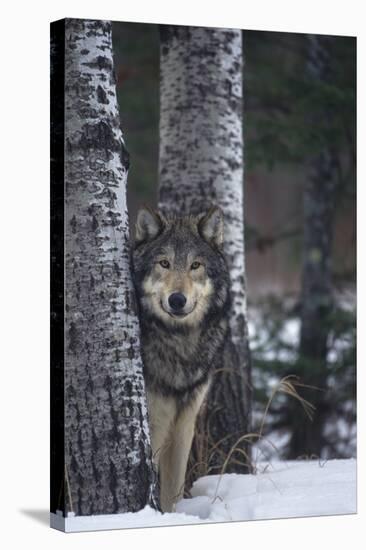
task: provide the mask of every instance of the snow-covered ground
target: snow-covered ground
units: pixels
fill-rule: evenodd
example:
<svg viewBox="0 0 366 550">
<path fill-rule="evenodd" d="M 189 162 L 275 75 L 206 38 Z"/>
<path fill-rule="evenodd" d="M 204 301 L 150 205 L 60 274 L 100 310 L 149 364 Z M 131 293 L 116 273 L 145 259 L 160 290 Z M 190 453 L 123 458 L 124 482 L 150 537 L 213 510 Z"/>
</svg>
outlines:
<svg viewBox="0 0 366 550">
<path fill-rule="evenodd" d="M 51 513 L 51 525 L 69 532 L 171 525 L 246 520 L 269 519 L 356 513 L 356 459 L 332 460 L 326 462 L 308 461 L 275 462 L 262 466 L 261 474 L 251 475 L 226 474 L 222 476 L 208 476 L 198 479 L 191 490 L 192 499 L 184 499 L 179 502 L 175 513 L 163 514 L 147 507 L 136 513 L 79 517 L 75 516 L 64 518 Z"/>
</svg>

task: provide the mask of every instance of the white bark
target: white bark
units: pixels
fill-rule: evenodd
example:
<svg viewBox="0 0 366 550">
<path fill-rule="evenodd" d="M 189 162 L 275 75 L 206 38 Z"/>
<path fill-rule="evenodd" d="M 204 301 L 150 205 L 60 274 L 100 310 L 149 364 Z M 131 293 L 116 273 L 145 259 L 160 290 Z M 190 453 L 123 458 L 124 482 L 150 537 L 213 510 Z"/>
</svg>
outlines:
<svg viewBox="0 0 366 550">
<path fill-rule="evenodd" d="M 230 389 L 222 390 L 221 401 L 225 398 L 227 411 L 226 432 L 223 423 L 216 436 L 226 436 L 235 424 L 238 432 L 246 431 L 249 423 L 250 393 L 249 386 L 250 370 L 247 340 L 243 204 L 243 121 L 242 114 L 243 92 L 242 88 L 243 64 L 241 30 L 162 26 L 161 57 L 160 153 L 160 208 L 168 211 L 196 213 L 206 208 L 212 203 L 221 206 L 225 217 L 225 230 L 224 249 L 230 267 L 232 308 L 230 321 L 232 342 L 237 356 L 234 375 L 229 383 Z M 234 418 L 240 410 L 242 418 Z M 230 402 L 229 394 L 236 404 Z"/>
<path fill-rule="evenodd" d="M 128 160 L 120 127 L 114 77 L 110 22 L 67 19 L 65 23 L 65 423 L 66 469 L 65 490 L 66 510 L 81 515 L 114 513 L 138 510 L 151 500 L 154 485 L 152 471 L 142 364 L 140 354 L 139 329 L 129 265 L 129 235 L 126 191 Z"/>
</svg>

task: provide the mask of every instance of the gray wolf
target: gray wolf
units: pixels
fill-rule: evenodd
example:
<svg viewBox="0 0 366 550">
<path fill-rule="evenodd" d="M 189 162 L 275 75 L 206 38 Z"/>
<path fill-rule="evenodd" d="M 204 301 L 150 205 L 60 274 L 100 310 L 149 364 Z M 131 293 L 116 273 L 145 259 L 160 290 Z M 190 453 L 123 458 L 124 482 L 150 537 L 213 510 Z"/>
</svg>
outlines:
<svg viewBox="0 0 366 550">
<path fill-rule="evenodd" d="M 210 384 L 214 370 L 222 366 L 225 343 L 228 337 L 228 312 L 230 307 L 229 280 L 229 271 L 223 252 L 224 224 L 222 210 L 213 206 L 208 212 L 195 216 L 167 216 L 145 207 L 138 211 L 133 258 L 133 277 L 138 301 L 141 332 L 141 344 L 146 384 L 149 421 L 152 442 L 153 459 L 159 473 L 161 507 L 163 511 L 173 511 L 178 499 L 182 499 L 188 458 L 194 433 L 195 421 Z"/>
</svg>

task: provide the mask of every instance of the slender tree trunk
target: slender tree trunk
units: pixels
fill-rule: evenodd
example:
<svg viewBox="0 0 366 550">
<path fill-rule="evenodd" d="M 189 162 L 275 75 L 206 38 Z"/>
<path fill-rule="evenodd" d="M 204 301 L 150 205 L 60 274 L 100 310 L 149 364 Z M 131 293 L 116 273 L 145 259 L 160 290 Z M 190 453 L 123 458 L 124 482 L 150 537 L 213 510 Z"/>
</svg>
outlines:
<svg viewBox="0 0 366 550">
<path fill-rule="evenodd" d="M 312 390 L 304 391 L 304 395 L 316 408 L 314 418 L 312 422 L 296 414 L 292 415 L 292 433 L 288 454 L 289 458 L 296 458 L 303 454 L 320 456 L 325 443 L 323 431 L 327 412 L 325 389 L 327 380 L 327 344 L 330 316 L 333 306 L 331 266 L 335 198 L 337 179 L 337 159 L 330 145 L 324 145 L 316 155 L 311 159 L 309 175 L 305 185 L 303 199 L 304 224 L 303 229 L 303 267 L 302 278 L 300 352 L 299 367 L 302 382 L 320 388 L 320 392 Z M 308 38 L 308 69 L 309 78 L 314 79 L 321 85 L 331 82 L 331 63 L 326 42 L 331 38 L 311 35 Z M 331 110 L 325 106 L 320 119 L 313 114 L 308 113 L 314 124 L 314 139 L 319 139 L 319 127 L 324 131 L 330 122 Z"/>
<path fill-rule="evenodd" d="M 232 307 L 230 320 L 231 332 L 230 361 L 223 365 L 224 369 L 216 373 L 207 402 L 204 423 L 206 434 L 208 429 L 213 443 L 224 439 L 210 464 L 215 468 L 219 467 L 235 441 L 249 430 L 250 398 L 250 365 L 247 332 L 244 252 L 243 189 L 242 46 L 241 30 L 186 27 L 161 26 L 160 169 L 159 205 L 163 210 L 185 213 L 197 213 L 208 208 L 211 203 L 218 205 L 222 208 L 225 216 L 225 252 L 230 266 Z M 232 461 L 226 471 L 247 471 L 247 467 L 240 467 Z M 241 459 L 238 452 L 235 458 Z"/>
<path fill-rule="evenodd" d="M 65 105 L 64 139 L 65 151 L 64 175 L 65 179 L 65 371 L 64 375 L 65 405 L 65 511 L 83 515 L 137 511 L 154 500 L 154 476 L 152 468 L 142 365 L 139 346 L 139 329 L 129 265 L 129 227 L 125 193 L 127 180 L 128 158 L 121 132 L 114 80 L 110 22 L 66 19 L 64 23 Z"/>
</svg>

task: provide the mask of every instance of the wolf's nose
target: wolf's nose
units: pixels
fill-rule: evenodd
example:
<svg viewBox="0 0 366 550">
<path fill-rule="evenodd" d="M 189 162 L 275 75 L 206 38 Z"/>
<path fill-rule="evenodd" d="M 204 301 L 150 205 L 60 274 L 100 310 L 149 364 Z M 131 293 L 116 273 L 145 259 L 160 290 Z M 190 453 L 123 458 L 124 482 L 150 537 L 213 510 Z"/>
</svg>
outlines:
<svg viewBox="0 0 366 550">
<path fill-rule="evenodd" d="M 181 293 L 177 292 L 171 294 L 168 299 L 169 305 L 173 311 L 178 312 L 183 309 L 186 303 L 186 297 Z"/>
</svg>

